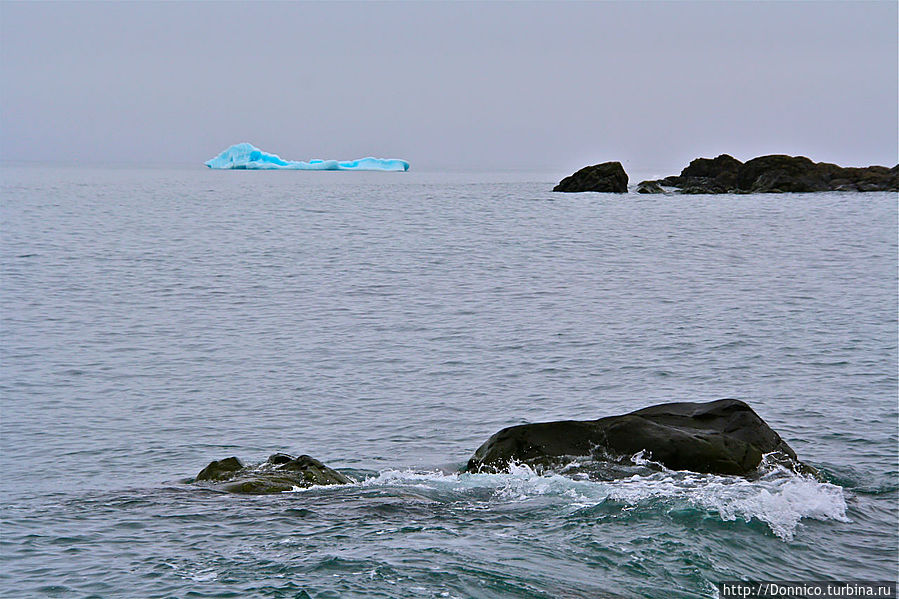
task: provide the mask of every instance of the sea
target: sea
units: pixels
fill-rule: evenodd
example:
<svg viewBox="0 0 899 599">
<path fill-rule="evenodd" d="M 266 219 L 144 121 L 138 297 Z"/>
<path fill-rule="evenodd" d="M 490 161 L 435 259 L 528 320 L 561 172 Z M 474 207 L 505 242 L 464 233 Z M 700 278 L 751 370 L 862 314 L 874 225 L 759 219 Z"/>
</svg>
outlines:
<svg viewBox="0 0 899 599">
<path fill-rule="evenodd" d="M 422 172 L 395 173 L 211 171 L 201 167 L 144 168 L 7 165 L 0 175 L 0 596 L 80 598 L 611 598 L 718 598 L 721 581 L 896 580 L 899 551 L 899 401 L 897 393 L 897 193 L 718 195 L 561 194 L 550 190 L 566 172 Z M 669 401 L 709 401 L 722 398 L 743 399 L 822 475 L 820 480 L 771 467 L 750 478 L 671 471 L 648 463 L 623 478 L 604 480 L 579 471 L 537 471 L 520 464 L 501 474 L 459 474 L 476 448 L 506 425 L 565 419 L 595 419 Z M 234 455 L 250 465 L 276 452 L 311 455 L 352 478 L 353 483 L 263 496 L 227 495 L 191 481 L 210 461 Z"/>
</svg>

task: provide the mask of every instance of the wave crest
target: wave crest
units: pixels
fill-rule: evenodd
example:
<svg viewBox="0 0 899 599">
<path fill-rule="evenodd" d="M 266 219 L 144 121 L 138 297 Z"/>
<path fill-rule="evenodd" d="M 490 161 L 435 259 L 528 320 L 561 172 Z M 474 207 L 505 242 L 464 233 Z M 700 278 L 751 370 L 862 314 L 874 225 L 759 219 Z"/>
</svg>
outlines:
<svg viewBox="0 0 899 599">
<path fill-rule="evenodd" d="M 539 497 L 557 498 L 564 508 L 573 512 L 598 506 L 610 502 L 622 503 L 629 509 L 663 510 L 667 512 L 689 506 L 717 515 L 722 521 L 757 520 L 766 524 L 773 534 L 785 541 L 792 540 L 802 518 L 848 522 L 846 501 L 842 487 L 793 472 L 783 467 L 774 467 L 756 479 L 665 470 L 638 474 L 616 480 L 597 481 L 582 473 L 568 476 L 556 473 L 540 473 L 526 465 L 512 465 L 507 473 L 495 474 L 468 473 L 448 474 L 434 471 L 386 470 L 360 483 L 363 487 L 393 487 L 425 489 L 448 501 L 485 500 L 492 502 L 523 502 Z"/>
</svg>

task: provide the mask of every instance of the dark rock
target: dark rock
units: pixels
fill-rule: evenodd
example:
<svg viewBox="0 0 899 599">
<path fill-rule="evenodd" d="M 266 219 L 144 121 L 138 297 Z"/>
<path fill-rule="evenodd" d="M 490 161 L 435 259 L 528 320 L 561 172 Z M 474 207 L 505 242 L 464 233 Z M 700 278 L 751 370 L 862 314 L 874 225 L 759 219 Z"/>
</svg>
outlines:
<svg viewBox="0 0 899 599">
<path fill-rule="evenodd" d="M 285 464 L 290 462 L 294 460 L 292 456 L 282 453 L 278 453 L 272 455 L 268 458 L 267 463 L 276 465 Z"/>
<path fill-rule="evenodd" d="M 679 185 L 681 194 L 722 194 L 728 192 L 728 188 L 718 182 L 714 179 L 706 177 L 701 177 L 685 178 L 681 177 Z"/>
<path fill-rule="evenodd" d="M 657 183 L 664 187 L 678 187 L 680 182 L 680 176 L 674 175 L 658 180 Z"/>
<path fill-rule="evenodd" d="M 349 478 L 307 455 L 302 455 L 296 458 L 281 453 L 272 455 L 265 463 L 254 467 L 245 467 L 238 459 L 233 457 L 211 463 L 197 475 L 196 481 L 210 481 L 216 483 L 213 487 L 227 492 L 249 494 L 262 494 L 277 493 L 317 485 L 347 484 L 352 482 Z"/>
<path fill-rule="evenodd" d="M 806 468 L 797 461 L 795 452 L 744 402 L 730 398 L 706 403 L 670 403 L 645 408 L 628 414 L 587 421 L 562 421 L 514 426 L 499 431 L 480 447 L 469 461 L 465 470 L 471 472 L 504 470 L 514 461 L 536 467 L 551 467 L 559 464 L 569 456 L 591 456 L 598 458 L 609 456 L 629 457 L 644 450 L 649 458 L 671 469 L 720 474 L 749 475 L 756 471 L 764 454 L 774 453 L 773 458 L 802 471 Z"/>
<path fill-rule="evenodd" d="M 899 165 L 890 169 L 882 166 L 873 166 L 861 168 L 845 168 L 831 163 L 816 163 L 808 158 L 800 156 L 772 155 L 758 157 L 743 163 L 728 155 L 724 154 L 713 159 L 697 158 L 677 176 L 673 176 L 657 181 L 661 185 L 678 188 L 684 194 L 763 193 L 781 193 L 839 191 L 899 191 Z"/>
<path fill-rule="evenodd" d="M 830 165 L 818 170 L 816 163 L 803 156 L 770 155 L 752 159 L 744 164 L 737 177 L 737 188 L 754 193 L 813 192 L 830 190 L 828 174 L 834 173 Z"/>
<path fill-rule="evenodd" d="M 899 165 L 889 169 L 882 166 L 872 166 L 864 168 L 846 168 L 842 170 L 846 177 L 850 179 L 854 185 L 855 184 L 859 191 L 899 191 Z"/>
<path fill-rule="evenodd" d="M 553 190 L 560 192 L 583 192 L 587 191 L 623 193 L 627 193 L 628 177 L 620 162 L 608 162 L 600 164 L 584 167 L 572 175 L 564 178 Z"/>
<path fill-rule="evenodd" d="M 639 183 L 636 192 L 642 194 L 663 194 L 665 193 L 658 181 L 644 181 Z"/>
<path fill-rule="evenodd" d="M 713 159 L 699 158 L 695 159 L 682 171 L 680 176 L 682 180 L 698 179 L 707 181 L 695 181 L 690 185 L 690 181 L 683 181 L 690 186 L 694 187 L 701 186 L 720 191 L 710 191 L 710 193 L 724 193 L 735 187 L 739 171 L 743 165 L 740 161 L 727 154 L 723 154 Z"/>
<path fill-rule="evenodd" d="M 679 175 L 667 177 L 658 181 L 659 185 L 678 188 L 682 194 L 718 194 L 727 193 L 735 188 L 738 172 L 742 165 L 740 161 L 727 154 L 723 154 L 713 159 L 701 158 L 694 159 Z"/>
<path fill-rule="evenodd" d="M 839 178 L 831 180 L 831 186 L 834 191 L 859 191 L 858 187 L 848 179 Z"/>
<path fill-rule="evenodd" d="M 197 481 L 216 480 L 225 480 L 232 477 L 234 473 L 244 468 L 244 466 L 237 457 L 230 457 L 217 461 L 213 461 L 198 474 L 196 478 Z"/>
</svg>

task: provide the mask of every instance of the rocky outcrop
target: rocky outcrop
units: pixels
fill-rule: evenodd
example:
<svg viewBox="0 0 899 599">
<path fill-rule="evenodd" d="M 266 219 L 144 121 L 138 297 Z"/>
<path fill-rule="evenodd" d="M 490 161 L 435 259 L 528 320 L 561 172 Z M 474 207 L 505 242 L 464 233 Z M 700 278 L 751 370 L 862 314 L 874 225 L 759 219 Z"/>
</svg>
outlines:
<svg viewBox="0 0 899 599">
<path fill-rule="evenodd" d="M 553 191 L 564 192 L 604 192 L 627 193 L 628 177 L 620 162 L 607 162 L 600 164 L 585 167 L 579 170 L 572 175 L 564 178 L 559 184 L 554 187 Z"/>
<path fill-rule="evenodd" d="M 761 463 L 763 454 L 772 454 L 772 458 L 801 471 L 809 471 L 797 459 L 795 452 L 744 402 L 730 398 L 706 403 L 669 403 L 645 408 L 628 414 L 587 421 L 561 421 L 513 426 L 497 432 L 477 450 L 464 469 L 469 472 L 501 471 L 514 462 L 536 467 L 551 468 L 575 456 L 590 456 L 603 459 L 613 456 L 624 458 L 643 452 L 646 457 L 671 469 L 720 474 L 752 475 Z"/>
<path fill-rule="evenodd" d="M 731 186 L 735 183 L 739 170 L 743 164 L 740 161 L 727 154 L 723 154 L 713 159 L 702 158 L 698 158 L 694 160 L 682 171 L 681 176 L 691 178 L 705 178 L 712 179 L 725 186 Z"/>
<path fill-rule="evenodd" d="M 674 187 L 684 194 L 765 193 L 817 192 L 826 191 L 899 191 L 899 164 L 895 167 L 871 166 L 862 168 L 844 167 L 828 163 L 816 163 L 804 156 L 771 155 L 758 157 L 743 163 L 729 155 L 723 154 L 713 159 L 697 158 L 677 176 L 671 176 L 654 182 L 663 187 Z"/>
<path fill-rule="evenodd" d="M 195 482 L 205 482 L 216 489 L 233 493 L 250 494 L 271 494 L 319 485 L 348 484 L 352 482 L 349 478 L 307 455 L 296 457 L 280 453 L 272 455 L 264 464 L 250 467 L 244 465 L 235 456 L 212 462 L 197 475 Z"/>
</svg>

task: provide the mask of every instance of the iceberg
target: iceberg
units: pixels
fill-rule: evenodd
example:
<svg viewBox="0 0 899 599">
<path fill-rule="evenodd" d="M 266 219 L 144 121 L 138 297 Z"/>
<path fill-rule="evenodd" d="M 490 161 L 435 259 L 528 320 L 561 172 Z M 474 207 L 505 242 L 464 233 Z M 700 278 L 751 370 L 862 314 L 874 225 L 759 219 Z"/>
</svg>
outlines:
<svg viewBox="0 0 899 599">
<path fill-rule="evenodd" d="M 408 171 L 410 166 L 407 161 L 399 159 L 385 159 L 369 157 L 345 161 L 312 159 L 308 162 L 284 160 L 277 155 L 263 151 L 248 143 L 240 143 L 231 146 L 215 157 L 203 163 L 208 167 L 214 169 L 280 170 L 350 170 L 373 171 Z"/>
</svg>

